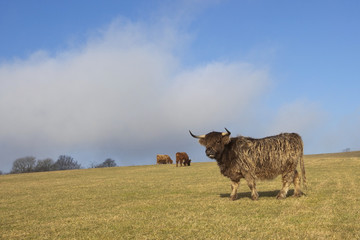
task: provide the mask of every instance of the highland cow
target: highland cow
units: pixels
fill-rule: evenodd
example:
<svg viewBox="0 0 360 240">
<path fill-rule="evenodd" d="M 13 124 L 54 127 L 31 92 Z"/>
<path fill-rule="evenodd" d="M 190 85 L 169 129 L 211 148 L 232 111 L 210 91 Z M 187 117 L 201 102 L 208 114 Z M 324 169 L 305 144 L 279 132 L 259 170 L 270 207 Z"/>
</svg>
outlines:
<svg viewBox="0 0 360 240">
<path fill-rule="evenodd" d="M 191 160 L 186 152 L 177 152 L 176 155 L 176 167 L 178 167 L 178 163 L 181 167 L 182 165 L 186 166 L 190 166 Z"/>
<path fill-rule="evenodd" d="M 294 183 L 294 196 L 298 197 L 303 195 L 300 185 L 301 178 L 302 176 L 303 185 L 306 186 L 305 168 L 303 158 L 303 143 L 301 137 L 295 133 L 284 133 L 274 136 L 258 139 L 240 136 L 230 138 L 230 132 L 225 128 L 226 132 L 211 132 L 205 135 L 197 136 L 193 134 L 189 131 L 192 137 L 199 139 L 199 143 L 206 148 L 205 152 L 208 157 L 216 160 L 222 174 L 231 180 L 232 191 L 230 196 L 231 200 L 237 199 L 237 191 L 241 177 L 245 179 L 251 191 L 251 198 L 256 201 L 259 196 L 256 189 L 256 180 L 267 180 L 276 178 L 278 175 L 282 175 L 282 188 L 278 194 L 276 199 L 285 199 L 290 185 Z M 301 172 L 301 176 L 296 169 L 299 162 L 300 164 Z"/>
<path fill-rule="evenodd" d="M 172 164 L 173 162 L 173 160 L 169 157 L 171 156 L 165 155 L 157 154 L 157 164 Z"/>
</svg>

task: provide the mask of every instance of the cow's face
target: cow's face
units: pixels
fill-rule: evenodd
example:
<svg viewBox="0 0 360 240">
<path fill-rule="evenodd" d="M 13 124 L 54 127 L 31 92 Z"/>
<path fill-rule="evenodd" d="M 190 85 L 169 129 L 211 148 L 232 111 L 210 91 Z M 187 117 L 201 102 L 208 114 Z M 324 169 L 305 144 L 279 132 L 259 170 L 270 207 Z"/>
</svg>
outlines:
<svg viewBox="0 0 360 240">
<path fill-rule="evenodd" d="M 199 143 L 205 147 L 206 148 L 205 152 L 208 157 L 212 159 L 219 159 L 221 156 L 224 150 L 226 145 L 230 142 L 230 133 L 226 128 L 227 132 L 226 133 L 218 132 L 211 132 L 205 135 L 198 136 L 194 135 L 190 132 L 190 134 L 194 137 L 199 139 Z"/>
</svg>

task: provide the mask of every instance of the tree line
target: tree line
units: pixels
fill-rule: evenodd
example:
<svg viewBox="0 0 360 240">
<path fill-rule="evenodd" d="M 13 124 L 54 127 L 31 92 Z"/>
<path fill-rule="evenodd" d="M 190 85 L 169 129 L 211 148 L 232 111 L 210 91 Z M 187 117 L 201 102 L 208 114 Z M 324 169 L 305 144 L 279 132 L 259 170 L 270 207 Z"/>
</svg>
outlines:
<svg viewBox="0 0 360 240">
<path fill-rule="evenodd" d="M 57 171 L 64 170 L 81 169 L 81 165 L 70 156 L 64 155 L 60 155 L 56 162 L 53 159 L 49 158 L 38 160 L 37 161 L 35 157 L 29 156 L 16 159 L 13 163 L 12 169 L 10 174 L 25 173 L 36 172 Z M 103 163 L 95 165 L 93 163 L 92 168 L 116 167 L 117 166 L 114 160 L 107 158 Z"/>
</svg>

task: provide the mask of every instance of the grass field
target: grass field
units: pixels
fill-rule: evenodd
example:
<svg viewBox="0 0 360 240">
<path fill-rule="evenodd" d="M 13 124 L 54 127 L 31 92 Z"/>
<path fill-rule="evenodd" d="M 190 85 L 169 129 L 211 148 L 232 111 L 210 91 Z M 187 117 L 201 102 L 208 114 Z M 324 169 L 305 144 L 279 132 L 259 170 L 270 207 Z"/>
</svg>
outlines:
<svg viewBox="0 0 360 240">
<path fill-rule="evenodd" d="M 0 176 L 0 239 L 360 239 L 360 152 L 329 155 L 313 155 L 304 157 L 308 183 L 307 196 L 299 198 L 288 197 L 284 200 L 276 200 L 276 195 L 281 185 L 280 178 L 270 181 L 258 182 L 259 201 L 250 200 L 250 192 L 245 182 L 241 183 L 239 190 L 239 200 L 229 201 L 230 181 L 221 175 L 215 162 L 203 163 L 194 163 L 189 167 L 176 168 L 175 165 L 157 165 L 64 171 Z"/>
</svg>

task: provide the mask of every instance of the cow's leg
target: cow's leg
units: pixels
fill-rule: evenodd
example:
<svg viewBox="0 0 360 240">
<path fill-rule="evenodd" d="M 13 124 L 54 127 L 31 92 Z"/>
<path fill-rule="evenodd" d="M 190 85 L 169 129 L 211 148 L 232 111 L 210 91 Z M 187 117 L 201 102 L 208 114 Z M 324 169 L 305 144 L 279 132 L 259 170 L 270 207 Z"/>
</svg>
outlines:
<svg viewBox="0 0 360 240">
<path fill-rule="evenodd" d="M 292 196 L 299 197 L 303 195 L 303 194 L 302 190 L 301 192 L 300 181 L 300 176 L 297 170 L 295 170 L 295 173 L 293 181 L 295 190 L 294 193 L 294 195 Z"/>
<path fill-rule="evenodd" d="M 277 199 L 282 199 L 286 198 L 287 193 L 290 185 L 294 180 L 294 178 L 295 172 L 294 171 L 284 174 L 282 178 L 283 186 L 278 195 L 277 194 Z"/>
<path fill-rule="evenodd" d="M 248 175 L 245 176 L 245 178 L 249 187 L 251 191 L 251 196 L 252 200 L 258 200 L 259 196 L 259 194 L 257 192 L 256 188 L 256 184 L 255 180 L 252 176 L 248 174 Z"/>
<path fill-rule="evenodd" d="M 237 199 L 237 191 L 239 186 L 239 182 L 232 181 L 231 184 L 232 191 L 230 197 L 230 199 L 234 201 L 235 200 Z"/>
</svg>

